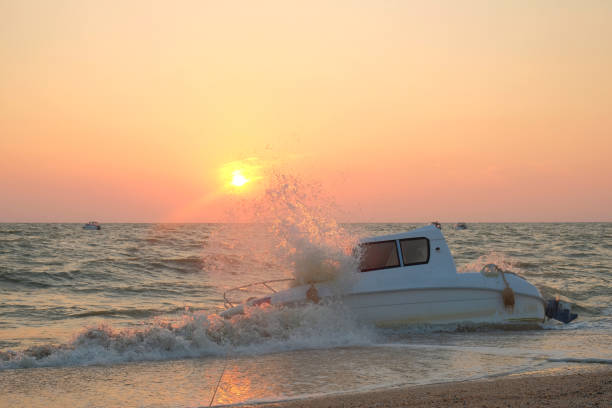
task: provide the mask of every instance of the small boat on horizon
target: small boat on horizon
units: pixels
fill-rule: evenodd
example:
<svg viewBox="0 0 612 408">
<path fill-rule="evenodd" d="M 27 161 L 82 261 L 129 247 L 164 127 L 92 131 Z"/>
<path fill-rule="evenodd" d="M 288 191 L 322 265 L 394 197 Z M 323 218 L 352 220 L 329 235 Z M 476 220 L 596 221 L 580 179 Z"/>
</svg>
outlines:
<svg viewBox="0 0 612 408">
<path fill-rule="evenodd" d="M 450 324 L 454 323 L 489 324 L 541 324 L 548 317 L 567 323 L 576 318 L 577 314 L 572 314 L 568 305 L 556 299 L 546 302 L 537 288 L 519 275 L 502 270 L 494 264 L 487 264 L 480 272 L 458 273 L 453 258 L 440 229 L 432 225 L 399 234 L 368 238 L 360 242 L 360 271 L 354 284 L 338 295 L 338 289 L 330 282 L 317 282 L 300 285 L 276 292 L 269 284 L 283 280 L 260 282 L 232 289 L 223 294 L 226 310 L 220 314 L 225 318 L 244 313 L 246 307 L 268 304 L 282 306 L 294 306 L 329 299 L 338 299 L 351 310 L 359 320 L 384 327 L 390 327 L 414 324 Z M 273 293 L 268 296 L 250 299 L 240 305 L 228 299 L 228 292 L 243 291 L 255 285 L 262 285 Z"/>
<path fill-rule="evenodd" d="M 460 223 L 455 224 L 455 230 L 464 230 L 468 228 L 466 223 L 462 222 L 458 222 Z"/>
<path fill-rule="evenodd" d="M 83 226 L 83 229 L 90 230 L 100 230 L 101 228 L 100 224 L 96 221 L 90 221 Z"/>
</svg>

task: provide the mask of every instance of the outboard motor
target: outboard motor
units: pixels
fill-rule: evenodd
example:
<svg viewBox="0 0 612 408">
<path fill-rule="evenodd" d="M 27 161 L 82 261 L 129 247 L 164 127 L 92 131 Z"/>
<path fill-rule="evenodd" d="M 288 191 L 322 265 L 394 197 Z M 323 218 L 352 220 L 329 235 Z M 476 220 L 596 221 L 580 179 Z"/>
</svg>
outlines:
<svg viewBox="0 0 612 408">
<path fill-rule="evenodd" d="M 578 315 L 574 313 L 571 313 L 571 307 L 568 303 L 562 302 L 557 298 L 548 300 L 545 311 L 545 315 L 550 318 L 560 321 L 567 324 L 577 318 Z"/>
</svg>

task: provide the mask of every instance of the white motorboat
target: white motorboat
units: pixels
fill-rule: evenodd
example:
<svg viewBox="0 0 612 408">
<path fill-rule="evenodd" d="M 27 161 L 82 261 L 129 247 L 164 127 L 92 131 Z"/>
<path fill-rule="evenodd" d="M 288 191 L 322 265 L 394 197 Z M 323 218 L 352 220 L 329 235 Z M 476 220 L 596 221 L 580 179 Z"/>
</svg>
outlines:
<svg viewBox="0 0 612 408">
<path fill-rule="evenodd" d="M 413 324 L 473 323 L 478 324 L 542 323 L 547 316 L 567 323 L 576 317 L 563 302 L 556 300 L 545 302 L 537 288 L 516 274 L 502 271 L 493 264 L 486 265 L 481 272 L 458 273 L 452 256 L 440 229 L 432 225 L 404 233 L 366 239 L 361 242 L 361 271 L 351 286 L 338 292 L 338 287 L 332 282 L 311 283 L 276 292 L 271 285 L 274 281 L 262 282 L 246 286 L 262 284 L 273 292 L 271 295 L 252 299 L 242 304 L 236 304 L 229 300 L 228 293 L 237 290 L 243 291 L 246 287 L 234 288 L 224 294 L 226 309 L 221 315 L 227 318 L 245 311 L 246 307 L 264 304 L 279 305 L 296 305 L 328 299 L 338 299 L 346 305 L 359 320 L 381 326 L 399 326 Z"/>
<path fill-rule="evenodd" d="M 83 229 L 90 230 L 100 230 L 101 228 L 100 224 L 98 222 L 94 221 L 91 221 L 89 222 L 83 226 Z"/>
</svg>

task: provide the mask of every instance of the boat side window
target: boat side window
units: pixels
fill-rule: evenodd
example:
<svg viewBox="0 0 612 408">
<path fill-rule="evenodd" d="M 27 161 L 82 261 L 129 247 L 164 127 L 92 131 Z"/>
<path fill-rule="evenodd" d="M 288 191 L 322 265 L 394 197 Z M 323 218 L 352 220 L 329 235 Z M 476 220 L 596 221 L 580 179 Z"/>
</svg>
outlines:
<svg viewBox="0 0 612 408">
<path fill-rule="evenodd" d="M 387 241 L 362 244 L 361 269 L 362 272 L 380 269 L 399 267 L 400 265 L 396 242 L 395 239 L 391 241 Z"/>
<path fill-rule="evenodd" d="M 403 258 L 404 266 L 422 264 L 428 264 L 430 252 L 429 240 L 426 238 L 412 238 L 410 239 L 406 239 L 400 240 L 400 244 Z"/>
</svg>

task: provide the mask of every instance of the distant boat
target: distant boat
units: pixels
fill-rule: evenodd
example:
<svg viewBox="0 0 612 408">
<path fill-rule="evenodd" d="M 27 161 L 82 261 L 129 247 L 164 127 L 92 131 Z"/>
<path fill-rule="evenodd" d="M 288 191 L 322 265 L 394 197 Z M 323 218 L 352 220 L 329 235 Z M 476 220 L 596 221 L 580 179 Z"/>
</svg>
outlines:
<svg viewBox="0 0 612 408">
<path fill-rule="evenodd" d="M 83 229 L 90 230 L 100 230 L 101 228 L 100 224 L 98 222 L 94 221 L 91 221 L 89 222 L 83 226 Z"/>
<path fill-rule="evenodd" d="M 458 230 L 464 230 L 468 228 L 466 224 L 467 223 L 460 222 L 455 225 L 455 229 Z"/>
<path fill-rule="evenodd" d="M 442 228 L 441 224 L 437 221 L 434 221 L 430 224 L 441 230 Z"/>
</svg>

